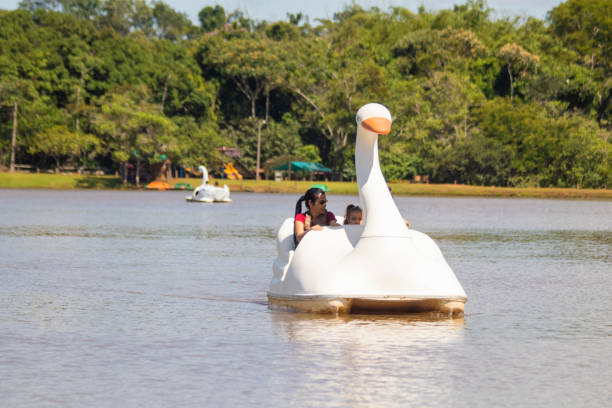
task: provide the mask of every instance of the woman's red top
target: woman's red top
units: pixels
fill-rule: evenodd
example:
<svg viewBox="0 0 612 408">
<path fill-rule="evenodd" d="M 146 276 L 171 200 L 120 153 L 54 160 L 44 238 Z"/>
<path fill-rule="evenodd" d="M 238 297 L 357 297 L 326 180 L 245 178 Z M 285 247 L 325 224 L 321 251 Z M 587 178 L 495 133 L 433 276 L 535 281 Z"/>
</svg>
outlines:
<svg viewBox="0 0 612 408">
<path fill-rule="evenodd" d="M 335 216 L 331 211 L 327 211 L 326 224 L 326 225 L 330 225 L 331 221 L 336 221 L 336 217 Z M 299 221 L 305 224 L 306 218 L 306 214 L 308 213 L 301 213 L 295 216 L 295 221 Z"/>
</svg>

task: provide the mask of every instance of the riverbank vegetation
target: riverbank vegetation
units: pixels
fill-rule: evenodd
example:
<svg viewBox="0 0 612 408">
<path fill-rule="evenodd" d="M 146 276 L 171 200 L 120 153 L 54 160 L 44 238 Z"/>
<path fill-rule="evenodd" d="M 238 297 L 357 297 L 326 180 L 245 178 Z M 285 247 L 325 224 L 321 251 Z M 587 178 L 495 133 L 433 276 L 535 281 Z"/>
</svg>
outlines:
<svg viewBox="0 0 612 408">
<path fill-rule="evenodd" d="M 402 183 L 388 183 L 394 196 L 445 196 L 510 197 L 533 198 L 586 199 L 597 199 L 612 200 L 612 190 L 608 189 L 543 188 L 500 187 L 488 186 L 478 186 L 447 184 Z M 8 173 L 0 173 L 0 188 L 78 189 L 105 189 L 138 190 L 132 185 L 124 186 L 119 176 L 96 176 L 72 174 L 52 174 Z M 283 193 L 300 195 L 314 183 L 310 181 L 286 181 L 278 182 L 270 180 L 238 180 L 216 179 L 222 185 L 226 183 L 232 192 Z M 346 195 L 358 195 L 358 183 L 330 181 L 324 183 L 330 190 L 329 194 Z M 201 184 L 201 180 L 192 178 L 179 178 L 172 180 L 172 185 L 184 183 L 194 188 Z"/>
<path fill-rule="evenodd" d="M 300 14 L 287 16 L 287 21 L 253 21 L 237 11 L 229 13 L 220 6 L 202 8 L 197 26 L 164 3 L 127 0 L 76 1 L 24 0 L 17 11 L 0 10 L 0 166 L 12 169 L 15 163 L 32 167 L 120 172 L 123 183 L 144 181 L 172 170 L 205 164 L 214 175 L 225 161 L 233 161 L 246 177 L 254 177 L 257 164 L 269 170 L 270 164 L 292 159 L 320 162 L 333 170 L 334 180 L 354 180 L 354 114 L 362 104 L 376 100 L 388 106 L 395 117 L 391 135 L 379 138 L 381 167 L 388 180 L 408 180 L 421 175 L 433 183 L 456 183 L 476 186 L 555 187 L 608 188 L 611 182 L 612 122 L 612 3 L 605 0 L 567 0 L 550 11 L 547 19 L 495 18 L 484 1 L 470 0 L 449 10 L 431 12 L 422 7 L 415 13 L 401 7 L 365 10 L 352 4 L 329 20 L 312 21 Z M 237 146 L 240 157 L 227 158 L 218 147 Z M 399 189 L 433 189 L 433 185 L 397 183 Z M 454 187 L 435 187 L 450 193 Z"/>
</svg>

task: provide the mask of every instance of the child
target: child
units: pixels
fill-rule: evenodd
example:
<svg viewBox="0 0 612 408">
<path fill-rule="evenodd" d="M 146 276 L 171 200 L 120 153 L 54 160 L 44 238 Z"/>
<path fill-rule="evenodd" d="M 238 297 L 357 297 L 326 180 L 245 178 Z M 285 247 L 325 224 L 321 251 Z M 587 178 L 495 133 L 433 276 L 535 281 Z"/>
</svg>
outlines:
<svg viewBox="0 0 612 408">
<path fill-rule="evenodd" d="M 358 225 L 362 224 L 363 220 L 363 210 L 358 206 L 351 204 L 349 204 L 346 208 L 343 225 Z"/>
</svg>

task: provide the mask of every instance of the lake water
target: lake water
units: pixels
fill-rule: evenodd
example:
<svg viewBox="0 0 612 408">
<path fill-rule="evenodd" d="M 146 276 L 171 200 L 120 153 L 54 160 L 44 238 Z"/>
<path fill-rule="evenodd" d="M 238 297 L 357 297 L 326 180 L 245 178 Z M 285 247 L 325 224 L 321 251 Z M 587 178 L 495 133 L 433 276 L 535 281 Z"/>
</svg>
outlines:
<svg viewBox="0 0 612 408">
<path fill-rule="evenodd" d="M 464 319 L 436 320 L 406 315 L 373 315 L 327 316 L 270 311 L 265 296 L 276 251 L 275 230 L 294 209 L 297 195 L 232 193 L 232 204 L 185 203 L 185 192 L 147 192 L 0 190 L 0 405 L 4 407 L 179 407 L 191 406 L 402 407 L 601 407 L 610 404 L 612 367 L 612 202 L 511 199 L 395 197 L 401 212 L 413 227 L 434 237 L 469 297 Z M 340 215 L 347 204 L 358 198 L 331 194 L 328 208 Z"/>
</svg>

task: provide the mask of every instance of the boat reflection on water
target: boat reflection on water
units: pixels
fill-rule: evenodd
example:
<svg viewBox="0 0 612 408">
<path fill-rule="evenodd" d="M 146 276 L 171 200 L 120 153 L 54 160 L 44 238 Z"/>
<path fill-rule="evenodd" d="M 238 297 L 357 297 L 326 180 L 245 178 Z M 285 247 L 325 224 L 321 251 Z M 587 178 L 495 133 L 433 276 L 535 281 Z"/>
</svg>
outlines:
<svg viewBox="0 0 612 408">
<path fill-rule="evenodd" d="M 451 405 L 456 396 L 450 383 L 461 381 L 452 350 L 463 347 L 466 332 L 464 318 L 450 319 L 429 314 L 378 315 L 358 314 L 342 314 L 338 315 L 271 312 L 272 320 L 295 346 L 283 364 L 291 366 L 300 384 L 310 384 L 295 391 L 304 395 L 294 396 L 299 401 L 306 397 L 315 406 L 324 406 L 327 399 L 340 402 L 340 406 L 428 406 Z"/>
<path fill-rule="evenodd" d="M 411 342 L 418 343 L 424 340 L 428 342 L 437 341 L 445 343 L 462 340 L 465 324 L 465 318 L 461 317 L 450 319 L 445 314 L 433 313 L 393 314 L 389 315 L 367 314 L 346 314 L 342 315 L 299 313 L 289 313 L 278 311 L 272 313 L 272 318 L 275 323 L 284 329 L 290 340 L 297 342 L 316 342 L 318 345 L 321 339 L 330 339 L 338 337 L 346 341 L 350 338 L 353 344 L 378 345 L 388 342 L 392 344 L 399 338 L 404 346 Z"/>
</svg>

